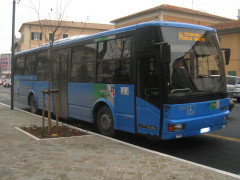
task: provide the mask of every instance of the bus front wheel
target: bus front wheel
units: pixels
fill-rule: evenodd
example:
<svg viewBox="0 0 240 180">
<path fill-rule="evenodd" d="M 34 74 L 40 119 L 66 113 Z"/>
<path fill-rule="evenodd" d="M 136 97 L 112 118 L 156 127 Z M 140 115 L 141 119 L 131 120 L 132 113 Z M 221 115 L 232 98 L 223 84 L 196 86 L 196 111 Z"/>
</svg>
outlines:
<svg viewBox="0 0 240 180">
<path fill-rule="evenodd" d="M 36 101 L 34 95 L 31 95 L 30 100 L 30 109 L 32 113 L 36 114 L 37 112 Z"/>
<path fill-rule="evenodd" d="M 104 135 L 109 137 L 113 137 L 114 133 L 115 133 L 113 117 L 111 110 L 108 107 L 104 106 L 100 108 L 97 114 L 97 126 L 100 133 Z"/>
</svg>

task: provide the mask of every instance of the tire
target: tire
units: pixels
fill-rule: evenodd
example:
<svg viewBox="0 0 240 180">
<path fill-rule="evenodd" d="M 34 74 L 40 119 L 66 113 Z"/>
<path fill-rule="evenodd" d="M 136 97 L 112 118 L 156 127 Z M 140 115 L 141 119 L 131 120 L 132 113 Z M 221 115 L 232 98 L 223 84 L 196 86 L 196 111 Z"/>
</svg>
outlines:
<svg viewBox="0 0 240 180">
<path fill-rule="evenodd" d="M 30 100 L 30 109 L 32 113 L 37 114 L 37 110 L 35 96 L 33 95 L 31 95 Z"/>
<path fill-rule="evenodd" d="M 113 137 L 115 133 L 114 124 L 113 116 L 111 110 L 106 106 L 102 106 L 99 110 L 97 114 L 97 127 L 99 131 L 101 134 L 109 137 Z"/>
<path fill-rule="evenodd" d="M 240 99 L 238 99 L 237 100 L 240 104 Z"/>
</svg>

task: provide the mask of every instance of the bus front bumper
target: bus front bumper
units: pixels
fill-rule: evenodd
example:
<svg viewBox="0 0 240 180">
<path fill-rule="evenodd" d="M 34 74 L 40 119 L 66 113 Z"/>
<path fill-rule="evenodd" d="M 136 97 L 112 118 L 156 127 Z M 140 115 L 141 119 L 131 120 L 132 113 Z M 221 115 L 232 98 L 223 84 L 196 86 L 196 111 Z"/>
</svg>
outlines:
<svg viewBox="0 0 240 180">
<path fill-rule="evenodd" d="M 227 123 L 227 116 L 229 113 L 229 111 L 225 111 L 225 112 L 214 116 L 208 117 L 210 116 L 204 117 L 191 119 L 183 120 L 169 120 L 165 119 L 164 127 L 163 129 L 162 138 L 160 139 L 172 139 L 181 138 L 198 135 L 206 133 L 209 133 L 222 128 L 226 127 Z M 179 131 L 171 132 L 169 132 L 168 127 L 169 124 L 182 124 L 184 125 L 184 129 Z"/>
</svg>

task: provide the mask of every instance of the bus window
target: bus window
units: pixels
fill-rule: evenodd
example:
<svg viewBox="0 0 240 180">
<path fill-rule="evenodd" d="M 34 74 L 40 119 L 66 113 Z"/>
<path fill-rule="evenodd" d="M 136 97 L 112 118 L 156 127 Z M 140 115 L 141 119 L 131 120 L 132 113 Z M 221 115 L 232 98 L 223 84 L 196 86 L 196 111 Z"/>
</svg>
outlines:
<svg viewBox="0 0 240 180">
<path fill-rule="evenodd" d="M 21 56 L 17 58 L 16 57 L 15 64 L 16 64 L 15 67 L 15 74 L 18 75 L 25 75 L 25 69 L 26 71 L 25 64 L 26 64 L 25 61 L 25 56 Z"/>
<path fill-rule="evenodd" d="M 107 41 L 101 42 L 99 42 L 98 47 L 97 71 L 97 82 L 102 83 L 123 84 L 129 84 L 130 82 L 130 53 L 131 41 L 130 37 L 128 38 L 124 38 Z"/>
<path fill-rule="evenodd" d="M 38 55 L 38 59 L 37 74 L 37 80 L 40 81 L 45 81 L 49 79 L 49 66 L 48 53 L 46 52 L 42 52 L 44 53 L 39 53 Z"/>
<path fill-rule="evenodd" d="M 27 55 L 26 58 L 26 75 L 32 75 L 36 73 L 36 65 L 35 54 L 29 54 L 31 55 Z"/>
<path fill-rule="evenodd" d="M 139 60 L 138 69 L 138 96 L 154 105 L 158 107 L 159 105 L 159 86 L 158 69 L 157 58 L 152 55 L 150 56 L 145 56 L 147 57 L 142 56 Z"/>
<path fill-rule="evenodd" d="M 82 46 L 79 46 L 72 49 L 72 53 L 71 72 L 71 81 L 74 82 L 90 83 L 94 83 L 95 81 L 95 73 L 96 61 L 95 63 L 96 57 L 96 44 L 94 43 L 95 44 L 90 44 Z"/>
</svg>

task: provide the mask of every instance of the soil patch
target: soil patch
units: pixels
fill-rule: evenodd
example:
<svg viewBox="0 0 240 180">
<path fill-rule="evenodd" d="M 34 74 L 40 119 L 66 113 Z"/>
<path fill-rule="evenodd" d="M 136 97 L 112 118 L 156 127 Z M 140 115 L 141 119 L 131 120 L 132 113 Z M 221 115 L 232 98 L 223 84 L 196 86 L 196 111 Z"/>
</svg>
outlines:
<svg viewBox="0 0 240 180">
<path fill-rule="evenodd" d="M 88 135 L 88 133 L 82 131 L 77 129 L 72 128 L 68 126 L 58 126 L 58 128 L 55 127 L 57 126 L 52 126 L 50 133 L 48 133 L 48 127 L 45 127 L 43 131 L 42 127 L 26 127 L 20 128 L 23 130 L 39 138 L 40 139 L 50 138 L 67 137 L 77 136 Z"/>
</svg>

